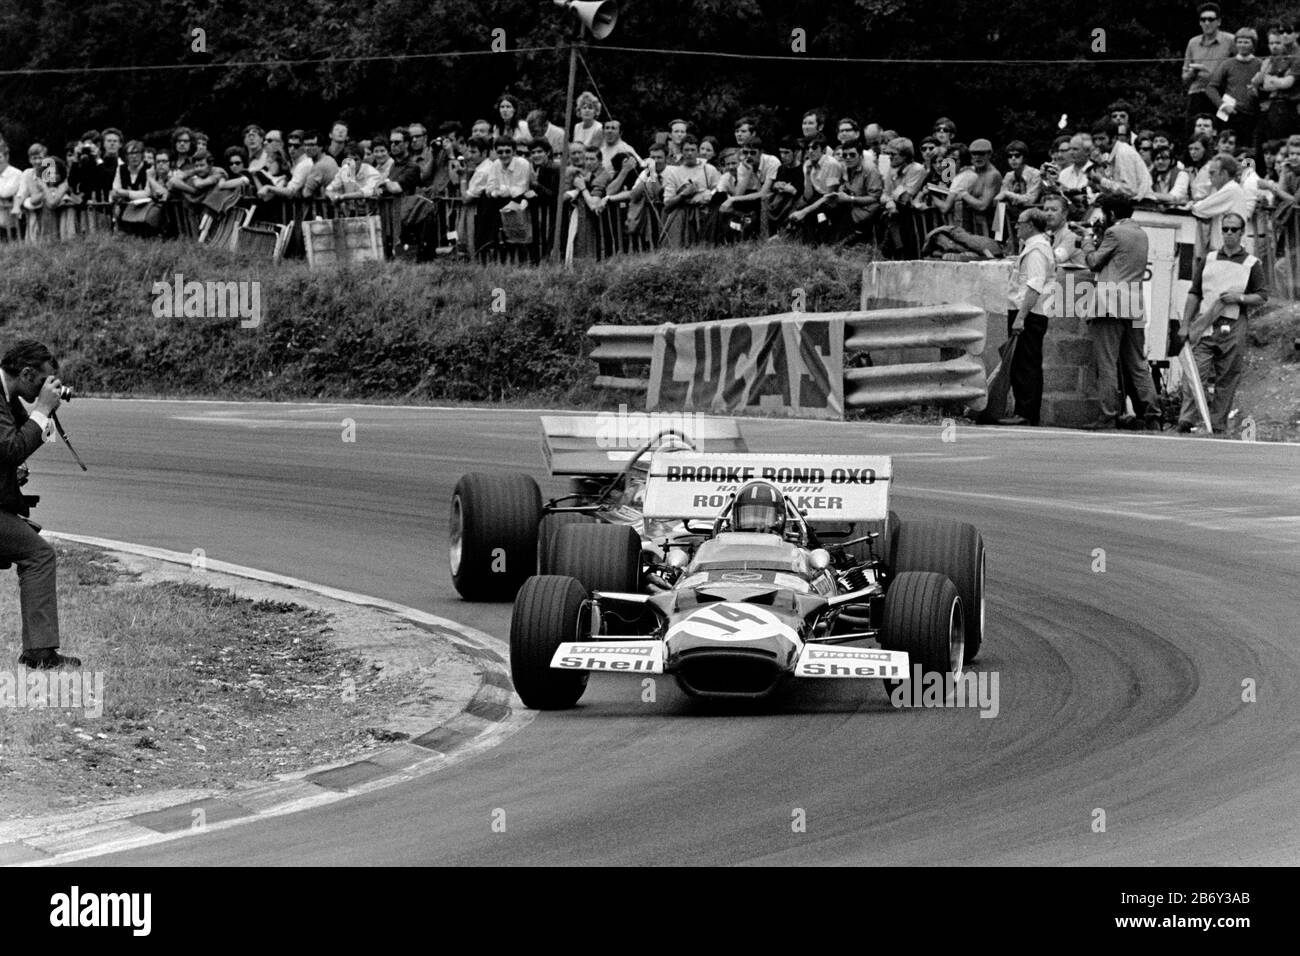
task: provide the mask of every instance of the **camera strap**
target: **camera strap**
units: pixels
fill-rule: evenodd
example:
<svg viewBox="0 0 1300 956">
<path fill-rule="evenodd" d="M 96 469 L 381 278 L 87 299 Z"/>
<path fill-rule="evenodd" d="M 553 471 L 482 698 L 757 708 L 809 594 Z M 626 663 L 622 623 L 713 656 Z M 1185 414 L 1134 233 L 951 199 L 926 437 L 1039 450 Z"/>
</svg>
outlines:
<svg viewBox="0 0 1300 956">
<path fill-rule="evenodd" d="M 60 438 L 67 446 L 74 459 L 83 472 L 88 470 L 80 458 L 72 444 L 67 433 L 58 418 L 56 413 L 51 413 L 50 417 Z"/>
</svg>

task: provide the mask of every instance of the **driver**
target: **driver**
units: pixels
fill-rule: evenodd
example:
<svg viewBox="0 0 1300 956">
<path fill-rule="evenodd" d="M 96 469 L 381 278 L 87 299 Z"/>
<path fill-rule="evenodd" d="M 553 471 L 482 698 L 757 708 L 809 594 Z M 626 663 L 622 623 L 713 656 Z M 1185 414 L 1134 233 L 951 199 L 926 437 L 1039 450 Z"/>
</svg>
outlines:
<svg viewBox="0 0 1300 956">
<path fill-rule="evenodd" d="M 732 507 L 731 522 L 733 530 L 738 531 L 783 535 L 786 527 L 785 503 L 783 494 L 775 485 L 764 481 L 754 481 L 744 486 L 738 491 Z"/>
</svg>

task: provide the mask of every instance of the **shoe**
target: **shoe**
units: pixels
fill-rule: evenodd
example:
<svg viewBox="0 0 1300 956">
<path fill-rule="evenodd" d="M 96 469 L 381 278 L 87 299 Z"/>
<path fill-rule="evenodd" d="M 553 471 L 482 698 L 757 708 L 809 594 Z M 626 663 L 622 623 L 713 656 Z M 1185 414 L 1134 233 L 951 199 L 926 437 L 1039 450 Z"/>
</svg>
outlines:
<svg viewBox="0 0 1300 956">
<path fill-rule="evenodd" d="M 21 665 L 34 669 L 52 669 L 65 666 L 70 667 L 81 667 L 82 661 L 78 658 L 60 654 L 56 648 L 44 648 L 38 650 L 21 652 L 18 660 Z"/>
<path fill-rule="evenodd" d="M 1023 426 L 1032 424 L 1029 420 L 1019 415 L 1015 415 L 1007 418 L 999 419 L 997 423 L 1004 426 Z"/>
<path fill-rule="evenodd" d="M 1194 427 L 1191 423 L 1180 421 L 1177 426 L 1177 432 L 1181 434 L 1187 434 L 1192 432 Z"/>
</svg>

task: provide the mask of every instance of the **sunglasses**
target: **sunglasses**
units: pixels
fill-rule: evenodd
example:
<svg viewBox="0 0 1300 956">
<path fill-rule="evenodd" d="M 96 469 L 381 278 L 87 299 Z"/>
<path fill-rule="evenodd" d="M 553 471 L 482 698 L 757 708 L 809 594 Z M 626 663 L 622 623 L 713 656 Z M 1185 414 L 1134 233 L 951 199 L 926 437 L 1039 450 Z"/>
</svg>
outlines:
<svg viewBox="0 0 1300 956">
<path fill-rule="evenodd" d="M 1213 16 L 1207 15 L 1199 18 L 1200 22 L 1212 22 L 1217 20 L 1219 18 L 1217 16 Z"/>
<path fill-rule="evenodd" d="M 188 137 L 181 137 L 176 140 L 177 143 L 188 143 L 192 140 Z"/>
<path fill-rule="evenodd" d="M 394 140 L 389 140 L 389 146 L 404 145 L 406 140 L 396 139 Z"/>
<path fill-rule="evenodd" d="M 1010 152 L 1006 154 L 1008 158 L 1023 158 L 1024 154 L 1020 152 Z"/>
<path fill-rule="evenodd" d="M 1237 233 L 1243 231 L 1243 227 L 1235 227 L 1221 226 L 1221 232 L 1226 233 Z"/>
</svg>

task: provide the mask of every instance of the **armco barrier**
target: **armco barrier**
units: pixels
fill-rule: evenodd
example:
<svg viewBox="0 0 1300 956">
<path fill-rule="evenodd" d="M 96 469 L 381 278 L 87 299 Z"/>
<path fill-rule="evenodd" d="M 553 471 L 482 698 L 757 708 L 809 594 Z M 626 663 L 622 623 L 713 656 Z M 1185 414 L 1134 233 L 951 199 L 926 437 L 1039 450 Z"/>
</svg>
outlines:
<svg viewBox="0 0 1300 956">
<path fill-rule="evenodd" d="M 953 302 L 967 303 L 988 312 L 987 345 L 983 353 L 985 369 L 991 371 L 998 358 L 998 350 L 1007 338 L 1007 291 L 1015 260 L 1003 260 L 960 262 L 932 260 L 874 262 L 864 268 L 862 296 L 863 307 L 895 307 L 907 305 L 934 307 Z M 1043 348 L 1044 393 L 1041 420 L 1044 425 L 1077 426 L 1096 420 L 1099 410 L 1086 391 L 1092 387 L 1091 348 L 1083 319 L 1076 316 L 1052 316 Z"/>
<path fill-rule="evenodd" d="M 946 305 L 831 313 L 790 313 L 763 317 L 775 321 L 797 318 L 844 319 L 845 355 L 866 353 L 872 356 L 872 367 L 844 370 L 845 404 L 852 407 L 871 408 L 929 402 L 974 401 L 985 395 L 986 368 L 978 357 L 985 349 L 987 319 L 984 309 L 966 305 Z M 639 392 L 648 389 L 648 369 L 653 358 L 657 326 L 601 326 L 589 328 L 588 335 L 597 343 L 590 355 L 600 369 L 594 383 L 599 387 Z M 876 363 L 876 356 L 899 350 L 925 350 L 925 359 L 907 363 Z M 943 361 L 931 361 L 937 348 Z"/>
</svg>

